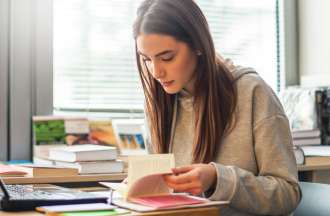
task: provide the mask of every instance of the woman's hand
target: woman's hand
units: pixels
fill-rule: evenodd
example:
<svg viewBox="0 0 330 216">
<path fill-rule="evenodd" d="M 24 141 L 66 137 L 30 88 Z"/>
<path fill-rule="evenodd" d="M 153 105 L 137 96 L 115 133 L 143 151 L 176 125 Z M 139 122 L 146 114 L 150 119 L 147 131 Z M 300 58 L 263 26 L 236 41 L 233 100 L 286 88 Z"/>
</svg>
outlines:
<svg viewBox="0 0 330 216">
<path fill-rule="evenodd" d="M 207 190 L 216 183 L 216 171 L 214 166 L 210 164 L 193 164 L 193 165 L 181 167 L 173 168 L 172 170 L 173 174 L 164 176 L 164 180 L 169 187 L 174 189 L 174 191 L 179 192 L 186 192 L 190 193 L 194 195 L 199 195 Z"/>
</svg>

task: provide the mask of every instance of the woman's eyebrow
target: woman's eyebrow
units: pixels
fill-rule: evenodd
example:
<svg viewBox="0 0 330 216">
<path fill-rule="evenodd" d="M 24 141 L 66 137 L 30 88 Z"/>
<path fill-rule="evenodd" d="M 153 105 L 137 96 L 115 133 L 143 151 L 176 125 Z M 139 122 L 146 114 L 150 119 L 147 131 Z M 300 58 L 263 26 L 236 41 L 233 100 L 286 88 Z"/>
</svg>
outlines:
<svg viewBox="0 0 330 216">
<path fill-rule="evenodd" d="M 161 52 L 156 54 L 155 57 L 158 57 L 162 55 L 174 52 L 173 50 L 166 50 Z M 137 51 L 138 53 L 139 54 L 145 57 L 149 57 L 147 55 L 142 53 L 143 52 Z"/>
</svg>

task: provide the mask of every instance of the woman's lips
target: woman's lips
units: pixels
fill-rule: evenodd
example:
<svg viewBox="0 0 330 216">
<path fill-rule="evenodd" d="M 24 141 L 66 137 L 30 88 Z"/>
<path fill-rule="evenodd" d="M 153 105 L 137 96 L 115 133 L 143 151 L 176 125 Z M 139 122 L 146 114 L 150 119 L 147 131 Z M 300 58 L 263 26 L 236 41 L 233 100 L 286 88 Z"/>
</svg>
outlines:
<svg viewBox="0 0 330 216">
<path fill-rule="evenodd" d="M 174 80 L 171 81 L 163 82 L 161 82 L 161 84 L 162 86 L 167 87 L 174 83 Z"/>
</svg>

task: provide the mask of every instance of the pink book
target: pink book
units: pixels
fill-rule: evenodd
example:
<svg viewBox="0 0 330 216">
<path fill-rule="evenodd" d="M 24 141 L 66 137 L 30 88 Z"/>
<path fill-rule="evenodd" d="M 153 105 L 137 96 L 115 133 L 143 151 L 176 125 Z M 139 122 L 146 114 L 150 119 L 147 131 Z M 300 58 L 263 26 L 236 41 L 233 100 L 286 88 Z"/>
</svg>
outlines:
<svg viewBox="0 0 330 216">
<path fill-rule="evenodd" d="M 16 170 L 14 166 L 8 165 L 0 164 L 0 176 L 4 177 L 8 177 L 23 176 L 27 174 L 28 173 L 21 170 L 17 169 Z"/>
<path fill-rule="evenodd" d="M 166 208 L 180 206 L 187 205 L 198 204 L 206 202 L 206 200 L 200 199 L 185 195 L 177 194 L 169 194 L 167 195 L 150 196 L 140 197 L 135 197 L 130 199 L 131 201 L 132 202 L 140 204 L 147 206 L 153 207 L 158 209 L 162 208 Z"/>
</svg>

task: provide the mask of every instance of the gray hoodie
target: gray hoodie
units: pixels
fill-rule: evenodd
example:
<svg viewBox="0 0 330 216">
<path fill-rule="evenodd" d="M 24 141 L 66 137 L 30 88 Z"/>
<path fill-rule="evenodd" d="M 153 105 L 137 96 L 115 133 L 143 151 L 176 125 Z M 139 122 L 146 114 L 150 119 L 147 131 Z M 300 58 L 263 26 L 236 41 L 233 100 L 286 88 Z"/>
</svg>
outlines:
<svg viewBox="0 0 330 216">
<path fill-rule="evenodd" d="M 213 191 L 209 191 L 205 196 L 212 200 L 230 200 L 229 206 L 221 208 L 221 216 L 230 215 L 287 215 L 294 211 L 300 200 L 300 190 L 298 185 L 297 168 L 292 148 L 292 140 L 288 120 L 278 99 L 272 90 L 257 74 L 252 68 L 235 67 L 231 70 L 236 80 L 238 97 L 237 108 L 235 114 L 236 123 L 234 128 L 223 140 L 217 152 L 217 156 L 211 164 L 215 166 L 217 173 L 217 180 L 216 187 Z M 172 127 L 172 134 L 170 144 L 170 152 L 174 153 L 177 167 L 191 163 L 191 154 L 194 130 L 193 125 L 193 110 L 192 103 L 193 99 L 188 92 L 182 91 L 176 97 Z M 147 146 L 151 154 L 151 149 L 147 141 Z"/>
</svg>

